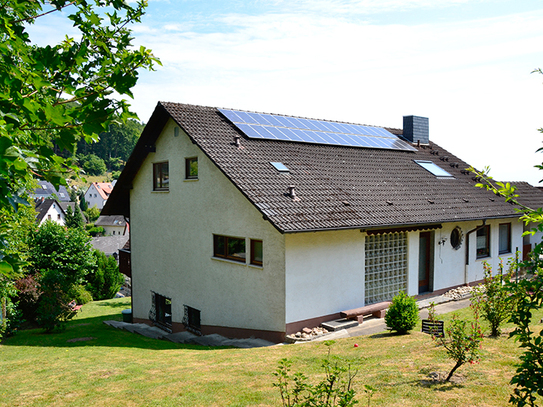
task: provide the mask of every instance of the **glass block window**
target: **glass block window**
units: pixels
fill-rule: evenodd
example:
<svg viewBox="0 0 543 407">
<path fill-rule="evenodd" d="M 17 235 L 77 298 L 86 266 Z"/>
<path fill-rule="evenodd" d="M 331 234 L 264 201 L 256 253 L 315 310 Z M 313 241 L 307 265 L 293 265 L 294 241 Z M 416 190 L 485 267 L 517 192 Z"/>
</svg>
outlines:
<svg viewBox="0 0 543 407">
<path fill-rule="evenodd" d="M 365 305 L 391 300 L 399 291 L 407 291 L 407 232 L 401 233 L 393 233 L 377 235 L 367 235 L 365 241 Z"/>
</svg>

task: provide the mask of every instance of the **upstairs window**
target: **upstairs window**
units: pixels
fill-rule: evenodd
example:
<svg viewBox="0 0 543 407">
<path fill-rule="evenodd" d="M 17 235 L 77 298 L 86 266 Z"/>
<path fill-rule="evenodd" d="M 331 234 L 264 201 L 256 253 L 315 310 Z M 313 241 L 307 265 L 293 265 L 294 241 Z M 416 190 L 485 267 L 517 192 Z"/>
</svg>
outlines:
<svg viewBox="0 0 543 407">
<path fill-rule="evenodd" d="M 499 224 L 499 254 L 511 253 L 511 223 Z"/>
<path fill-rule="evenodd" d="M 246 259 L 246 250 L 245 239 L 241 238 L 231 237 L 219 235 L 213 235 L 214 243 L 214 257 L 218 257 L 245 263 Z"/>
<path fill-rule="evenodd" d="M 262 266 L 263 262 L 263 244 L 262 240 L 257 240 L 251 239 L 250 243 L 251 245 L 250 249 L 251 251 L 250 261 L 252 265 Z"/>
<path fill-rule="evenodd" d="M 190 158 L 186 158 L 185 162 L 186 172 L 186 179 L 198 179 L 198 159 L 197 157 L 194 157 Z"/>
<path fill-rule="evenodd" d="M 153 163 L 153 191 L 169 191 L 169 167 L 168 162 L 162 162 L 160 163 Z"/>
<path fill-rule="evenodd" d="M 477 259 L 486 257 L 490 257 L 490 226 L 485 224 L 481 229 L 477 230 Z"/>
</svg>

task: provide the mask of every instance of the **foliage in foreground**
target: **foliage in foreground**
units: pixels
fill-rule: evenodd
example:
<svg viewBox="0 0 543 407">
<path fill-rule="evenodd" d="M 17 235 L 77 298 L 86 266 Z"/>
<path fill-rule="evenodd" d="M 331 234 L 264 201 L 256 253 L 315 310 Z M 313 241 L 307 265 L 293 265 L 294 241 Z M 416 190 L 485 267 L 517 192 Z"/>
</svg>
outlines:
<svg viewBox="0 0 543 407">
<path fill-rule="evenodd" d="M 543 306 L 543 262 L 541 257 L 543 253 L 543 242 L 539 242 L 532 250 L 529 260 L 522 262 L 520 266 L 528 269 L 528 278 L 517 282 L 509 282 L 508 289 L 513 296 L 516 306 L 511 316 L 511 320 L 517 328 L 509 335 L 516 339 L 524 351 L 520 358 L 516 373 L 511 380 L 511 384 L 516 386 L 509 402 L 520 407 L 527 406 L 537 406 L 543 398 L 543 332 L 536 333 L 532 329 L 534 312 L 540 310 Z M 520 220 L 533 229 L 524 233 L 533 235 L 538 232 L 543 232 L 543 208 L 531 208 L 519 202 L 516 187 L 508 183 L 494 181 L 489 174 L 490 169 L 486 168 L 481 172 L 473 168 L 469 169 L 476 174 L 481 181 L 477 186 L 484 188 L 504 198 L 508 202 L 516 205 L 521 216 Z M 537 69 L 533 72 L 543 74 L 542 69 Z M 536 168 L 543 169 L 543 165 L 535 165 Z M 541 147 L 538 152 L 543 151 Z M 543 129 L 538 130 L 543 133 Z"/>
<path fill-rule="evenodd" d="M 330 347 L 333 341 L 325 343 L 329 346 L 327 357 L 322 360 L 322 367 L 325 374 L 325 378 L 317 384 L 309 384 L 307 376 L 300 372 L 291 375 L 290 372 L 292 363 L 289 359 L 284 358 L 279 361 L 277 370 L 274 374 L 277 380 L 273 385 L 279 389 L 281 395 L 282 405 L 285 407 L 323 407 L 336 406 L 347 407 L 355 405 L 359 402 L 354 399 L 356 394 L 353 388 L 353 381 L 358 372 L 358 368 L 353 368 L 353 361 L 345 361 L 338 357 L 330 356 Z M 369 391 L 373 390 L 369 386 L 365 388 Z"/>
<path fill-rule="evenodd" d="M 406 293 L 402 291 L 394 297 L 390 306 L 385 316 L 386 325 L 391 329 L 401 334 L 405 334 L 414 328 L 419 320 L 419 310 L 414 297 L 409 297 Z"/>
<path fill-rule="evenodd" d="M 115 0 L 96 1 L 44 0 L 27 1 L 4 0 L 0 9 L 0 210 L 15 213 L 20 205 L 29 205 L 23 194 L 34 176 L 44 179 L 56 185 L 66 184 L 67 170 L 78 171 L 72 158 L 78 140 L 97 141 L 100 133 L 108 129 L 109 124 L 117 118 L 123 121 L 134 116 L 125 100 L 116 100 L 115 97 L 132 97 L 131 89 L 136 83 L 140 69 L 151 69 L 158 61 L 147 48 L 133 46 L 130 25 L 141 21 L 147 3 L 141 0 L 136 4 Z M 69 20 L 74 36 L 67 36 L 58 44 L 39 46 L 32 42 L 28 30 L 29 25 L 38 24 L 51 13 Z M 15 252 L 11 254 L 3 241 L 14 229 L 12 224 L 0 223 L 0 275 L 14 278 L 20 267 L 20 259 Z"/>
</svg>

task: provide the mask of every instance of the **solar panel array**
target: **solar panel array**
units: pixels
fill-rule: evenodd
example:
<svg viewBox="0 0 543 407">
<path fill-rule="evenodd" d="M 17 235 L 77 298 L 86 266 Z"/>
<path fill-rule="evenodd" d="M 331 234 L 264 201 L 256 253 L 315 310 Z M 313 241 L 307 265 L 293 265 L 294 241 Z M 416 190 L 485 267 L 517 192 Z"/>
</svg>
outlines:
<svg viewBox="0 0 543 407">
<path fill-rule="evenodd" d="M 255 138 L 301 142 L 334 145 L 412 151 L 416 151 L 416 149 L 390 132 L 383 128 L 351 124 L 284 116 L 223 109 L 218 110 L 249 138 Z"/>
</svg>

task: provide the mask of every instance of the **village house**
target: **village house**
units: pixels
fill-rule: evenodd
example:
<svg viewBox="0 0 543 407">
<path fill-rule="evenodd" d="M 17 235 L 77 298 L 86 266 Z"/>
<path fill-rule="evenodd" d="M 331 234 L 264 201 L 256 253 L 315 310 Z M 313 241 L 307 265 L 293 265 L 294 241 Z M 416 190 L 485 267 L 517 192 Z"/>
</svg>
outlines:
<svg viewBox="0 0 543 407">
<path fill-rule="evenodd" d="M 57 223 L 61 225 L 65 224 L 66 213 L 62 206 L 55 199 L 47 198 L 37 198 L 34 202 L 36 213 L 36 223 L 40 226 L 47 221 L 52 221 Z"/>
<path fill-rule="evenodd" d="M 523 226 L 513 205 L 476 185 L 474 175 L 467 170 L 468 164 L 431 141 L 427 118 L 406 115 L 403 130 L 172 103 L 158 103 L 101 214 L 126 216 L 130 222 L 130 262 L 133 285 L 132 310 L 135 322 L 151 322 L 171 331 L 188 329 L 206 334 L 217 333 L 231 337 L 257 336 L 278 342 L 301 328 L 337 318 L 341 311 L 386 301 L 403 289 L 409 296 L 442 291 L 483 280 L 483 261 L 496 268 L 501 258 L 506 261 L 523 248 Z"/>
<path fill-rule="evenodd" d="M 101 210 L 104 206 L 109 197 L 114 186 L 114 183 L 104 182 L 92 182 L 87 190 L 84 195 L 85 200 L 87 204 L 88 208 L 96 207 Z"/>
</svg>

